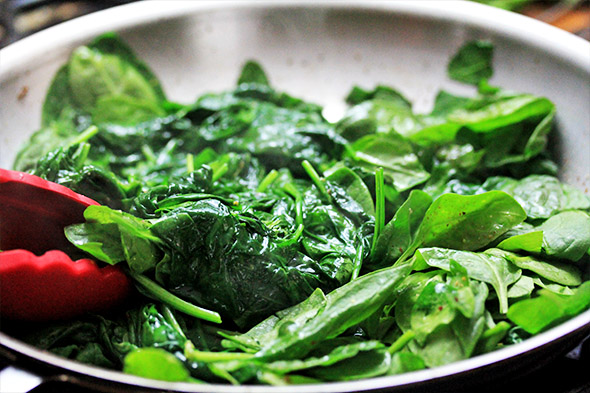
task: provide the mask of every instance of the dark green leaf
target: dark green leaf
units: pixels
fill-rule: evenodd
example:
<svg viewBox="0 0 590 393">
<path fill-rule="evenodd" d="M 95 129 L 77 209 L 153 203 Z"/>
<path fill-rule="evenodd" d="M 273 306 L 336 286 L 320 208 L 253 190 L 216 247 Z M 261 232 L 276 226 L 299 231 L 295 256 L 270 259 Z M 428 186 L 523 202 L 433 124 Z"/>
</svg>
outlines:
<svg viewBox="0 0 590 393">
<path fill-rule="evenodd" d="M 491 78 L 493 72 L 492 67 L 493 46 L 490 42 L 482 41 L 473 41 L 464 45 L 451 59 L 448 65 L 448 73 L 450 78 L 462 82 L 472 84 L 477 84 L 482 80 Z"/>
<path fill-rule="evenodd" d="M 386 183 L 392 183 L 396 190 L 403 191 L 422 183 L 428 179 L 429 175 L 424 169 L 413 150 L 411 144 L 398 134 L 394 133 L 384 135 L 372 135 L 361 138 L 351 145 L 352 152 L 351 155 L 357 165 L 373 173 L 378 167 L 382 167 L 384 171 L 384 175 Z"/>
<path fill-rule="evenodd" d="M 254 61 L 249 61 L 244 64 L 240 76 L 238 80 L 238 84 L 247 83 L 255 83 L 264 85 L 269 86 L 269 82 L 267 77 L 265 73 L 260 64 Z"/>
<path fill-rule="evenodd" d="M 409 195 L 407 200 L 399 207 L 391 221 L 385 226 L 381 235 L 378 239 L 375 254 L 371 256 L 371 261 L 364 266 L 372 268 L 380 268 L 390 266 L 405 252 L 413 242 L 418 228 L 427 210 L 430 206 L 432 202 L 432 198 L 427 194 L 419 190 L 412 190 Z"/>
<path fill-rule="evenodd" d="M 304 356 L 323 340 L 335 337 L 351 327 L 367 318 L 383 306 L 390 297 L 392 291 L 410 271 L 408 266 L 383 269 L 363 276 L 335 290 L 326 296 L 326 303 L 321 311 L 296 331 L 279 337 L 259 351 L 258 357 L 265 359 L 291 359 Z"/>
</svg>

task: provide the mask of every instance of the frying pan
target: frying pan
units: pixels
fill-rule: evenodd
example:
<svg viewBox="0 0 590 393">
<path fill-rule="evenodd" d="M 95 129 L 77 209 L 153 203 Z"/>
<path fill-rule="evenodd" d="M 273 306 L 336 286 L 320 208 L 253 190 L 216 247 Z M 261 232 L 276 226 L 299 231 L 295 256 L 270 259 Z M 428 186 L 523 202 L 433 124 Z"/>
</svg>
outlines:
<svg viewBox="0 0 590 393">
<path fill-rule="evenodd" d="M 54 27 L 20 41 L 0 51 L 0 167 L 9 168 L 18 148 L 39 125 L 42 102 L 53 75 L 75 47 L 106 31 L 117 31 L 149 65 L 160 78 L 168 96 L 175 101 L 190 102 L 205 91 L 217 91 L 234 86 L 241 65 L 248 59 L 256 59 L 264 66 L 274 87 L 325 106 L 326 118 L 336 118 L 343 110 L 343 99 L 353 84 L 369 88 L 381 83 L 396 87 L 414 103 L 417 110 L 428 111 L 436 92 L 443 88 L 459 94 L 469 93 L 470 89 L 447 80 L 445 75 L 448 58 L 467 40 L 486 39 L 495 45 L 493 84 L 548 97 L 556 104 L 558 133 L 551 146 L 562 167 L 561 179 L 587 192 L 590 182 L 590 113 L 587 106 L 590 101 L 590 43 L 563 31 L 519 15 L 465 1 L 325 2 L 214 2 L 152 1 L 134 3 L 85 16 Z M 47 381 L 66 381 L 104 391 L 128 391 L 273 392 L 427 391 L 455 389 L 524 373 L 546 364 L 575 346 L 590 333 L 590 310 L 566 322 L 519 344 L 447 366 L 400 375 L 359 381 L 289 387 L 194 385 L 150 380 L 76 363 L 33 348 L 0 331 L 0 356 L 12 365 L 0 374 L 4 387 L 11 375 L 28 376 L 29 388 Z"/>
</svg>

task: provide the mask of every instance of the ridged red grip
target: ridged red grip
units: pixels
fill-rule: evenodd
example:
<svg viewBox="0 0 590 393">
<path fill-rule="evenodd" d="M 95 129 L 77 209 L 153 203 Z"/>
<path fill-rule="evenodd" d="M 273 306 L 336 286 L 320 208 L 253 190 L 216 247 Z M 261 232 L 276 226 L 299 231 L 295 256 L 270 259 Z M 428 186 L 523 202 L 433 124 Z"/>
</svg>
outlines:
<svg viewBox="0 0 590 393">
<path fill-rule="evenodd" d="M 84 313 L 105 310 L 115 305 L 125 298 L 130 290 L 130 280 L 118 266 L 99 267 L 91 259 L 82 259 L 75 262 L 65 253 L 76 249 L 65 237 L 64 228 L 71 224 L 84 222 L 83 212 L 87 207 L 98 203 L 65 187 L 30 174 L 0 168 L 0 311 L 2 317 L 34 321 L 64 319 Z"/>
<path fill-rule="evenodd" d="M 95 262 L 89 259 L 81 259 L 74 262 L 63 252 L 56 250 L 50 251 L 41 256 L 37 256 L 31 252 L 23 250 L 0 251 L 0 274 L 2 293 L 0 304 L 0 312 L 3 317 L 20 320 L 41 321 L 65 319 L 88 312 L 94 312 L 106 310 L 120 303 L 129 293 L 130 283 L 128 278 L 121 269 L 115 266 L 98 267 Z"/>
</svg>

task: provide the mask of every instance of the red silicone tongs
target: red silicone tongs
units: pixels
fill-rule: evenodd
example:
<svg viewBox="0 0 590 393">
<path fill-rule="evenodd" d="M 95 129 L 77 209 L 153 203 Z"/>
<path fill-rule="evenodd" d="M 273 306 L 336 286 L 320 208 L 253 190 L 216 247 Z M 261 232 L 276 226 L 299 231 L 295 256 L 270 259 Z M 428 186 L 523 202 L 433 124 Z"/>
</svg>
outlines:
<svg viewBox="0 0 590 393">
<path fill-rule="evenodd" d="M 130 281 L 122 270 L 117 266 L 98 267 L 96 263 L 89 259 L 73 260 L 65 253 L 73 248 L 64 236 L 64 227 L 84 221 L 83 213 L 86 207 L 98 203 L 65 187 L 29 174 L 0 168 L 0 316 L 12 319 L 36 321 L 64 319 L 85 313 L 106 310 L 121 302 L 129 293 Z"/>
</svg>

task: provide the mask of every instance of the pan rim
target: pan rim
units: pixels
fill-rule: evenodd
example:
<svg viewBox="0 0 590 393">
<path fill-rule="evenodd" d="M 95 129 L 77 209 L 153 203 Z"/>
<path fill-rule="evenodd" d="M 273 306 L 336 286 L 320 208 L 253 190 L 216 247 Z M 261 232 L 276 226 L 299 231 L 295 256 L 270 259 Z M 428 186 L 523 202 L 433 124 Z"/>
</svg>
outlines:
<svg viewBox="0 0 590 393">
<path fill-rule="evenodd" d="M 245 393 L 253 391 L 264 393 L 299 393 L 314 392 L 323 393 L 372 391 L 380 389 L 409 388 L 415 385 L 435 383 L 445 377 L 459 377 L 463 374 L 489 366 L 500 364 L 504 361 L 513 360 L 543 346 L 575 334 L 590 334 L 590 309 L 563 323 L 520 343 L 467 359 L 434 368 L 410 372 L 403 374 L 351 381 L 304 385 L 276 386 L 245 385 L 235 386 L 224 384 L 197 384 L 182 382 L 167 382 L 144 378 L 77 362 L 34 347 L 0 332 L 0 346 L 27 358 L 61 369 L 67 372 L 136 387 L 169 391 L 215 393 Z M 562 349 L 564 353 L 571 349 L 566 346 Z M 65 375 L 63 379 L 69 379 Z"/>
<path fill-rule="evenodd" d="M 23 65 L 28 63 L 34 58 L 63 47 L 81 44 L 104 32 L 128 29 L 150 22 L 161 21 L 182 17 L 193 13 L 237 9 L 270 7 L 276 9 L 302 8 L 321 9 L 330 9 L 354 12 L 358 10 L 388 12 L 434 20 L 452 22 L 484 29 L 489 32 L 507 35 L 525 44 L 541 49 L 590 74 L 590 43 L 580 37 L 529 17 L 473 2 L 457 0 L 446 1 L 426 0 L 418 2 L 406 1 L 385 2 L 372 0 L 366 2 L 355 0 L 336 1 L 322 0 L 247 1 L 238 1 L 234 0 L 219 2 L 209 0 L 193 2 L 179 0 L 163 1 L 143 1 L 122 5 L 87 15 L 61 23 L 16 42 L 0 50 L 0 83 L 22 70 Z"/>
</svg>

